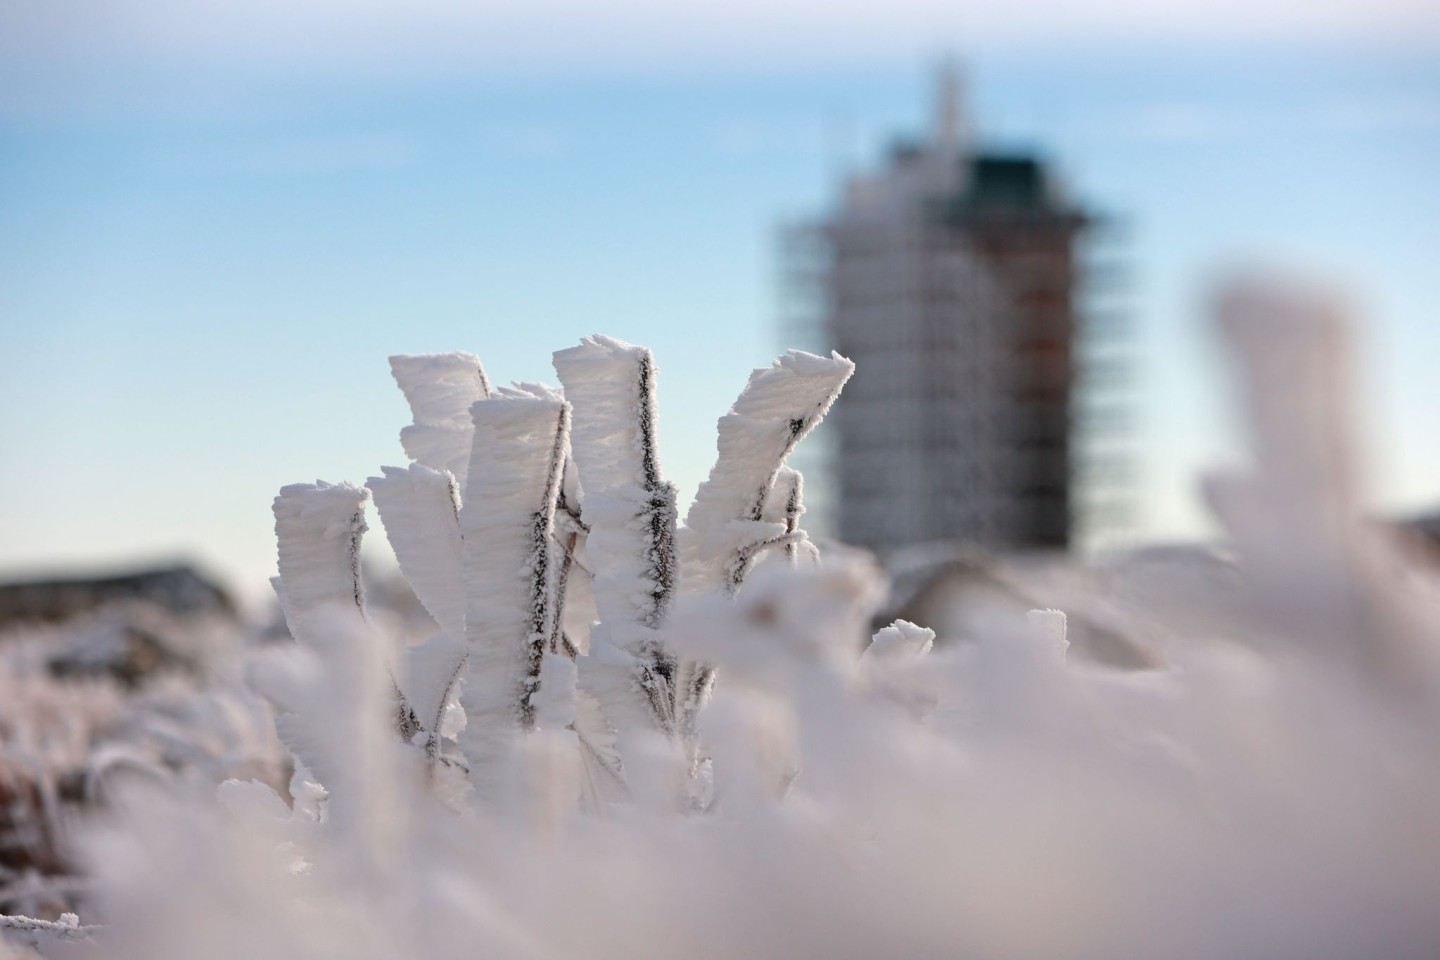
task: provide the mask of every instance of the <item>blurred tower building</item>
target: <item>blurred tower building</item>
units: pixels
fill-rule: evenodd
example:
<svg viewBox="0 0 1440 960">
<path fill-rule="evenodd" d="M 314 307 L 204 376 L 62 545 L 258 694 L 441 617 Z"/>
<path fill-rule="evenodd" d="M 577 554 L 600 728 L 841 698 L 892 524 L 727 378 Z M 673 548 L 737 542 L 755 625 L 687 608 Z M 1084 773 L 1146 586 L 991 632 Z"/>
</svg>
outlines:
<svg viewBox="0 0 1440 960">
<path fill-rule="evenodd" d="M 1075 514 L 1072 397 L 1077 379 L 1079 263 L 1076 240 L 1090 221 L 1065 197 L 1048 165 L 1034 155 L 977 151 L 970 142 L 953 69 L 944 69 L 929 142 L 897 144 L 879 174 L 851 179 L 832 213 L 823 222 L 792 229 L 786 233 L 788 288 L 798 293 L 820 342 L 857 361 L 857 372 L 833 411 L 830 522 L 839 538 L 880 551 L 932 540 L 958 540 L 994 550 L 1069 548 Z"/>
</svg>

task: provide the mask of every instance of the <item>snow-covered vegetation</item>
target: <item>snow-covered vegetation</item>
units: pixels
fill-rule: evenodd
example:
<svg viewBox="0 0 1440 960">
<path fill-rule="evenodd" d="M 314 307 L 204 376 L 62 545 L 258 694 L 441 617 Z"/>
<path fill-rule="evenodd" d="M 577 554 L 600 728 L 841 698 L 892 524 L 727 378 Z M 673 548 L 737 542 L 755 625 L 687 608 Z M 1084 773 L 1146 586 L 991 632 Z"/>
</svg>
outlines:
<svg viewBox="0 0 1440 960">
<path fill-rule="evenodd" d="M 287 757 L 275 738 L 269 706 L 247 688 L 241 667 L 246 638 L 234 619 L 210 614 L 183 616 L 136 598 L 109 605 L 60 625 L 14 625 L 0 633 L 0 912 L 50 919 L 89 899 L 90 882 L 80 873 L 70 836 L 83 811 L 97 809 L 132 782 L 163 783 L 172 788 L 210 791 L 225 778 L 244 777 L 282 783 Z"/>
<path fill-rule="evenodd" d="M 1435 574 L 1365 519 L 1350 435 L 1343 325 L 1331 303 L 1281 288 L 1236 285 L 1219 307 L 1253 428 L 1251 471 L 1206 487 L 1239 558 L 1223 617 L 1207 618 L 1208 581 L 1159 573 L 1075 599 L 1074 615 L 1103 612 L 1155 665 L 1127 670 L 1068 655 L 1064 612 L 978 610 L 974 635 L 951 638 L 903 621 L 873 630 L 887 581 L 873 561 L 843 550 L 820 556 L 800 525 L 802 484 L 785 459 L 842 391 L 851 363 L 793 352 L 754 374 L 718 430 L 718 461 L 682 523 L 655 444 L 655 363 L 648 350 L 598 336 L 554 355 L 560 386 L 493 387 L 475 357 L 459 354 L 391 360 L 415 419 L 401 434 L 411 465 L 386 468 L 367 484 L 294 484 L 275 498 L 279 596 L 296 643 L 248 656 L 248 683 L 273 705 L 276 731 L 294 763 L 287 787 L 240 775 L 213 789 L 197 778 L 134 778 L 79 844 L 96 882 L 93 916 L 8 921 L 7 935 L 48 955 L 178 960 L 446 957 L 1435 957 L 1440 947 L 1440 613 Z M 358 555 L 371 500 L 406 577 L 438 627 L 432 638 L 409 645 L 367 612 Z M 1159 617 L 1149 594 L 1168 591 L 1169 618 Z M 1109 561 L 1093 582 L 1129 569 Z"/>
</svg>

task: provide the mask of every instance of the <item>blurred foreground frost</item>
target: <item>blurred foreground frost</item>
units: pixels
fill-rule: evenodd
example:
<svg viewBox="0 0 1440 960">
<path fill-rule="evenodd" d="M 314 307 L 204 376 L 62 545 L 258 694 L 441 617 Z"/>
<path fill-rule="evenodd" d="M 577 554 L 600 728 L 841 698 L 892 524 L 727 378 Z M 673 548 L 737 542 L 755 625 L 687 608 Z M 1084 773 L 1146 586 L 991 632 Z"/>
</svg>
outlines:
<svg viewBox="0 0 1440 960">
<path fill-rule="evenodd" d="M 798 524 L 800 485 L 783 461 L 841 389 L 849 363 L 792 353 L 755 377 L 720 426 L 720 461 L 678 530 L 673 489 L 660 478 L 653 442 L 653 362 L 645 350 L 598 337 L 555 357 L 564 392 L 529 384 L 494 390 L 471 357 L 399 358 L 394 370 L 416 413 L 404 445 L 418 463 L 371 480 L 374 499 L 405 573 L 441 630 L 432 640 L 399 650 L 364 610 L 357 559 L 367 491 L 346 485 L 288 486 L 276 502 L 281 598 L 298 645 L 253 662 L 249 678 L 271 701 L 296 769 L 286 798 L 257 782 L 228 781 L 216 801 L 182 787 L 131 790 L 85 844 L 99 884 L 97 916 L 15 933 L 53 957 L 224 958 L 907 956 L 966 957 L 1432 957 L 1440 954 L 1440 621 L 1434 570 L 1413 565 L 1362 513 L 1348 420 L 1343 327 L 1332 303 L 1281 287 L 1236 284 L 1218 308 L 1251 414 L 1254 461 L 1247 476 L 1213 481 L 1208 491 L 1242 561 L 1237 594 L 1222 617 L 1197 616 L 1215 599 L 1182 578 L 1167 587 L 1189 614 L 1164 623 L 1120 590 L 1075 599 L 1074 614 L 1104 613 L 1159 665 L 1124 671 L 1067 654 L 1064 613 L 993 614 L 970 646 L 899 621 L 871 637 L 871 617 L 888 588 L 871 563 L 844 554 L 817 564 Z"/>
</svg>

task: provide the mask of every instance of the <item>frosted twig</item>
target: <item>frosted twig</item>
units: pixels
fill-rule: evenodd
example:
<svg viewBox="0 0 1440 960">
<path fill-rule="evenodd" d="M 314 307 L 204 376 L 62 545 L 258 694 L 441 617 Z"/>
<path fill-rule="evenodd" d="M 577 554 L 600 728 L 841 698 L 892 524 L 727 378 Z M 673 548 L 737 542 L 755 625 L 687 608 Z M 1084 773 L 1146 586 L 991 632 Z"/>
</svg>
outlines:
<svg viewBox="0 0 1440 960">
<path fill-rule="evenodd" d="M 747 543 L 737 552 L 731 582 L 738 586 L 763 553 L 775 547 L 783 548 L 787 561 L 793 566 L 798 562 L 800 551 L 803 546 L 812 558 L 818 556 L 814 546 L 799 525 L 799 521 L 804 512 L 803 501 L 803 475 L 787 465 L 779 470 L 763 509 L 761 520 L 781 531 L 771 538 Z"/>
<path fill-rule="evenodd" d="M 468 648 L 460 637 L 445 631 L 422 643 L 407 649 L 404 688 L 407 698 L 427 735 L 424 747 L 427 759 L 431 766 L 440 761 L 441 731 L 444 717 L 452 691 L 464 671 Z"/>
<path fill-rule="evenodd" d="M 551 467 L 547 475 L 540 508 L 532 515 L 531 596 L 531 620 L 526 645 L 526 674 L 520 698 L 520 719 L 523 728 L 529 729 L 535 726 L 535 710 L 532 699 L 540 683 L 542 662 L 548 646 L 559 634 L 564 585 L 559 581 L 561 568 L 556 566 L 553 552 L 555 515 L 569 446 L 571 406 L 562 402 L 557 414 L 549 460 Z"/>
<path fill-rule="evenodd" d="M 803 477 L 799 472 L 787 466 L 783 468 L 773 488 L 775 493 L 783 493 L 785 534 L 787 538 L 785 546 L 786 557 L 793 566 L 798 561 L 799 545 L 796 538 L 799 533 L 799 519 L 805 510 L 802 503 L 803 491 Z"/>
</svg>

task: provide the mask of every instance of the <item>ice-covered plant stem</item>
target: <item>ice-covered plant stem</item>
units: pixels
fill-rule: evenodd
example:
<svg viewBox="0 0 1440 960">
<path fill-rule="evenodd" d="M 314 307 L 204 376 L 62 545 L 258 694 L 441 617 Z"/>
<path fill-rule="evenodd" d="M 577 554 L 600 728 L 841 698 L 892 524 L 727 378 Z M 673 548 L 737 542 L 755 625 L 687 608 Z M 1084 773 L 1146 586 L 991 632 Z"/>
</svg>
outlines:
<svg viewBox="0 0 1440 960">
<path fill-rule="evenodd" d="M 298 642 L 313 646 L 324 641 L 326 634 L 337 629 L 358 633 L 370 630 L 360 569 L 360 543 L 367 530 L 363 509 L 370 492 L 348 483 L 334 484 L 318 481 L 314 484 L 294 484 L 284 487 L 274 501 L 279 573 L 272 583 L 293 636 Z M 397 684 L 392 680 L 395 699 L 395 725 L 403 738 L 408 739 L 419 731 L 419 721 Z"/>
<path fill-rule="evenodd" d="M 547 650 L 560 614 L 558 550 L 554 549 L 554 519 L 569 446 L 571 407 L 558 393 L 536 385 L 502 391 L 498 396 L 477 402 L 470 408 L 475 430 L 464 504 L 461 509 L 462 565 L 467 586 L 466 638 L 469 651 L 461 700 L 469 719 L 462 740 L 474 783 L 484 795 L 511 745 L 507 742 L 514 732 L 535 729 L 544 658 L 558 655 Z"/>
<path fill-rule="evenodd" d="M 581 683 L 586 695 L 594 697 L 608 729 L 600 740 L 615 734 L 615 754 L 597 750 L 593 738 L 583 738 L 587 748 L 613 775 L 624 769 L 626 755 L 635 753 L 630 730 L 650 727 L 668 736 L 675 732 L 675 661 L 666 651 L 661 626 L 678 582 L 675 536 L 677 517 L 675 487 L 661 478 L 656 433 L 655 362 L 649 349 L 596 335 L 554 355 L 553 362 L 567 397 L 576 409 L 571 451 L 583 488 L 583 514 L 588 525 L 586 543 L 597 619 L 588 635 L 588 656 L 581 663 Z"/>
<path fill-rule="evenodd" d="M 780 496 L 775 496 L 776 481 L 786 469 L 786 457 L 823 418 L 854 371 L 854 363 L 834 353 L 828 358 L 793 350 L 779 357 L 769 368 L 754 371 L 732 409 L 718 421 L 718 457 L 708 479 L 700 485 L 681 534 L 684 589 L 689 593 L 721 589 L 734 593 L 739 588 L 762 551 L 777 544 L 793 544 L 798 534 L 800 484 L 797 473 L 790 469 Z M 681 665 L 679 719 L 682 735 L 693 734 L 694 721 L 714 679 L 714 670 L 703 663 L 692 661 Z M 772 499 L 781 506 L 766 512 Z"/>
</svg>

